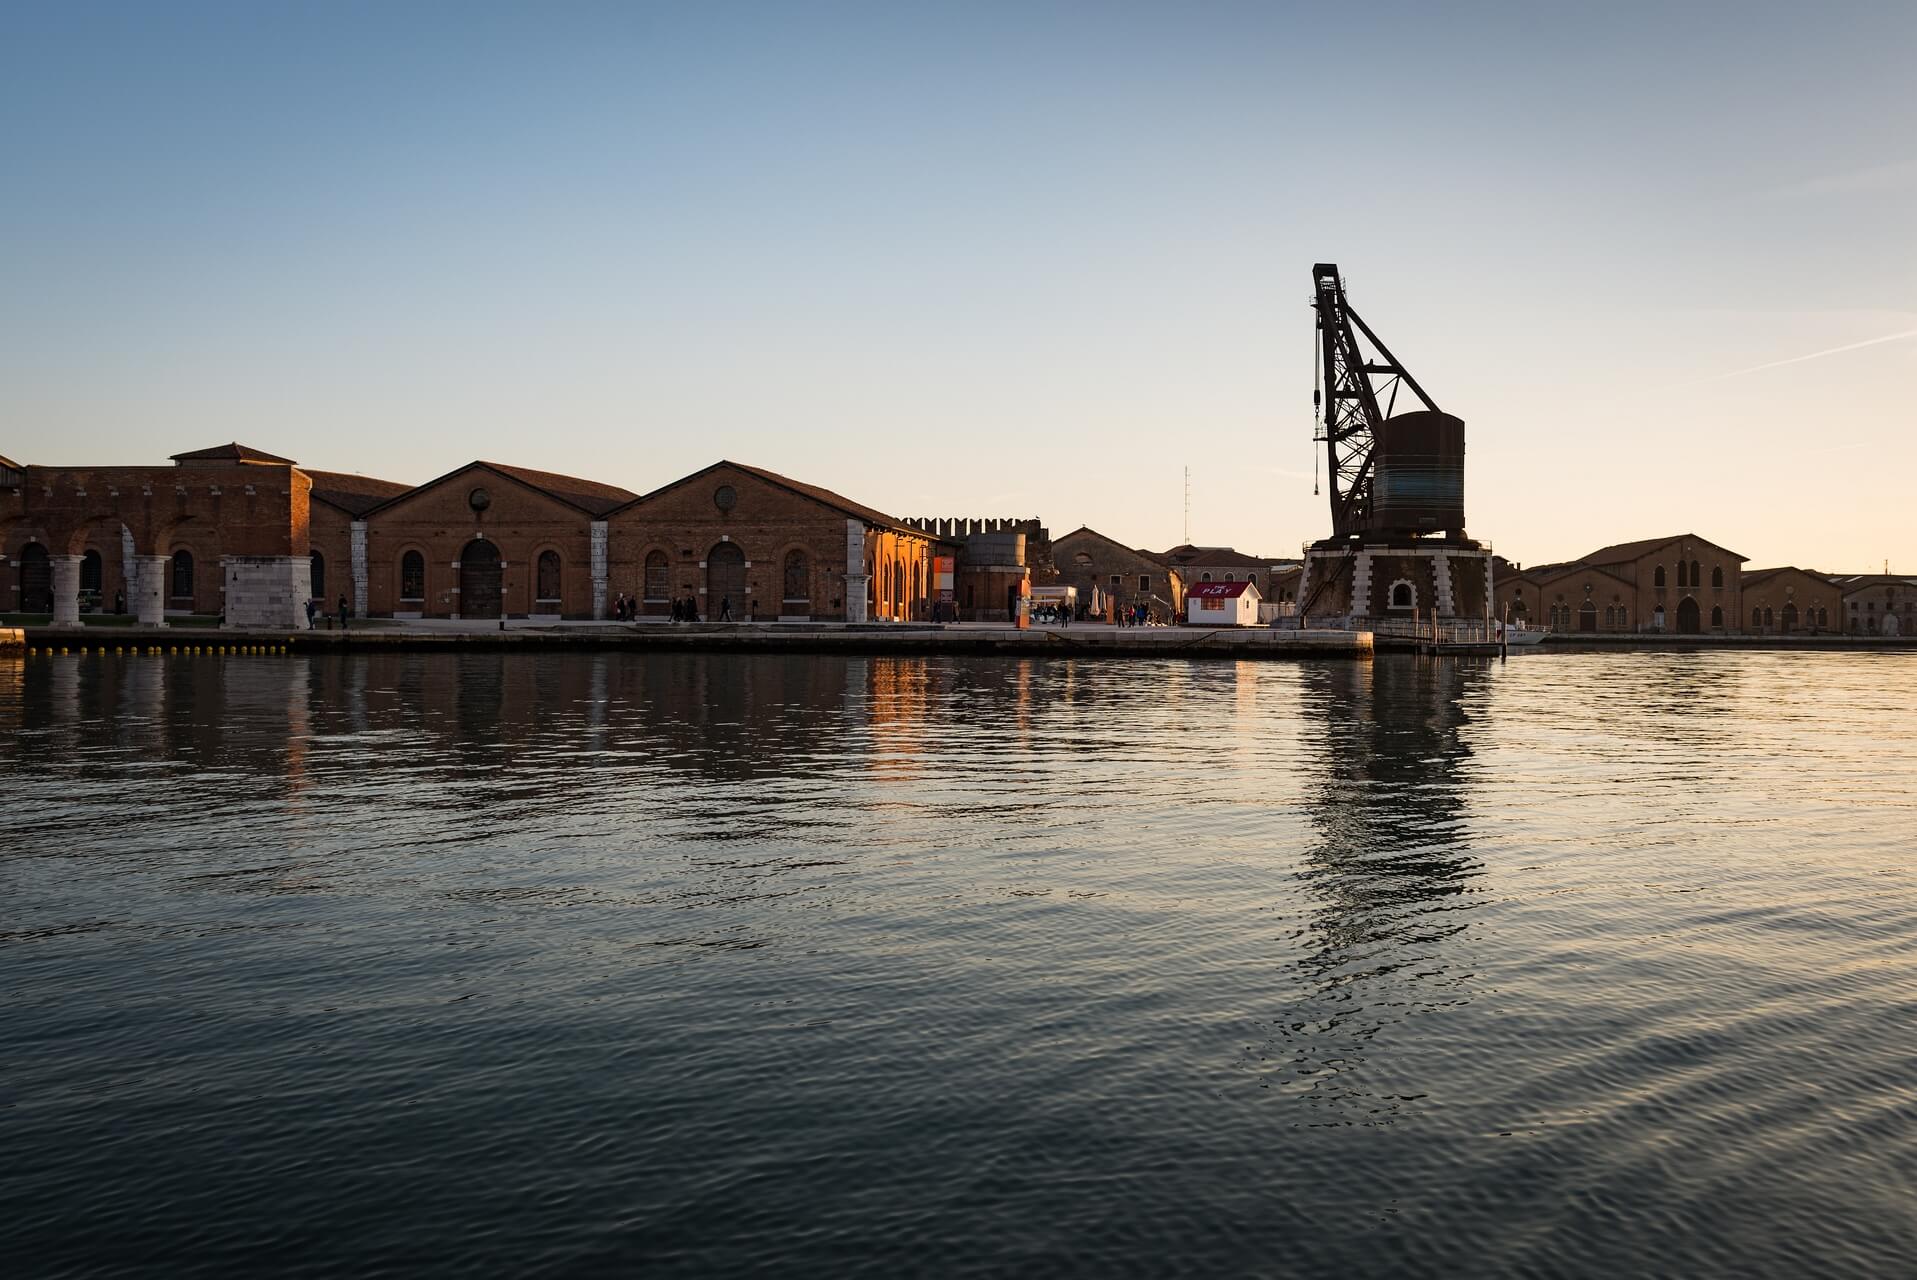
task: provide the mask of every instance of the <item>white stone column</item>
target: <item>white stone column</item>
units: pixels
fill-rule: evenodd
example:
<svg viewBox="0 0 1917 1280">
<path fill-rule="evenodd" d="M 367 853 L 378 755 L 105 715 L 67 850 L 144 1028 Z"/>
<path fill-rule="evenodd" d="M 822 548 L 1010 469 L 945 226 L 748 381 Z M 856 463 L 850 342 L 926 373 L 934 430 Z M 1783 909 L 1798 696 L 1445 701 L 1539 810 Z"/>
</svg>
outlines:
<svg viewBox="0 0 1917 1280">
<path fill-rule="evenodd" d="M 1437 611 L 1441 616 L 1450 617 L 1455 615 L 1455 600 L 1448 556 L 1443 551 L 1433 552 L 1432 559 Z"/>
<path fill-rule="evenodd" d="M 53 599 L 52 624 L 57 625 L 79 625 L 79 576 L 82 557 L 77 555 L 53 555 L 49 557 Z"/>
<path fill-rule="evenodd" d="M 132 599 L 136 593 L 137 573 L 135 544 L 131 530 L 123 524 L 121 541 L 122 561 L 122 576 L 128 601 L 128 607 L 136 612 L 132 603 Z"/>
<path fill-rule="evenodd" d="M 129 603 L 140 626 L 164 626 L 164 581 L 168 557 L 160 555 L 135 555 L 130 558 L 132 570 L 129 582 Z"/>
<path fill-rule="evenodd" d="M 865 526 L 861 520 L 848 519 L 846 523 L 846 568 L 844 584 L 844 618 L 849 623 L 864 623 L 869 621 L 868 598 L 870 575 L 865 572 Z"/>
<path fill-rule="evenodd" d="M 609 571 L 608 556 L 608 543 L 609 529 L 607 521 L 597 520 L 590 523 L 591 546 L 592 619 L 604 620 L 606 616 Z"/>
<path fill-rule="evenodd" d="M 869 621 L 868 598 L 870 575 L 862 573 L 848 573 L 845 577 L 845 620 L 849 623 L 864 623 Z"/>
<path fill-rule="evenodd" d="M 353 608 L 356 617 L 367 617 L 368 610 L 367 523 L 363 520 L 355 520 L 349 525 L 350 535 L 351 573 Z M 327 612 L 327 601 L 321 600 L 319 606 L 322 612 Z"/>
</svg>

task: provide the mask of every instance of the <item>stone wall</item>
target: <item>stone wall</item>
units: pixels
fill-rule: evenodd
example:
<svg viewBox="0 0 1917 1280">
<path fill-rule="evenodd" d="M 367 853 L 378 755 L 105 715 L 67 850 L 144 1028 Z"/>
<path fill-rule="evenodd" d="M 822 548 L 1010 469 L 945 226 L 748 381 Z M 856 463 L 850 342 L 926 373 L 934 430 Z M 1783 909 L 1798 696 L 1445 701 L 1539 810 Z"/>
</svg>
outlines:
<svg viewBox="0 0 1917 1280">
<path fill-rule="evenodd" d="M 305 626 L 305 603 L 309 595 L 310 561 L 306 556 L 228 556 L 220 563 L 225 589 L 225 626 L 239 628 L 297 629 Z"/>
</svg>

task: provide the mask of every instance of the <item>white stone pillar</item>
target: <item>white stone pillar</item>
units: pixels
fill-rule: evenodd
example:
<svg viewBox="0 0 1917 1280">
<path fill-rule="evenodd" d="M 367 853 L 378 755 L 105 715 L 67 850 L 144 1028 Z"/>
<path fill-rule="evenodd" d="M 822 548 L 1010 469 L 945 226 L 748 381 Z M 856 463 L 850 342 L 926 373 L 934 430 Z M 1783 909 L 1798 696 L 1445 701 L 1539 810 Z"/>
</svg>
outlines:
<svg viewBox="0 0 1917 1280">
<path fill-rule="evenodd" d="M 604 620 L 606 616 L 609 571 L 608 556 L 608 523 L 602 519 L 590 523 L 591 546 L 592 619 Z"/>
<path fill-rule="evenodd" d="M 350 525 L 351 582 L 354 613 L 356 617 L 367 617 L 368 611 L 367 523 L 363 520 L 354 520 Z M 323 600 L 319 601 L 320 612 L 327 612 L 327 602 Z"/>
<path fill-rule="evenodd" d="M 79 625 L 79 576 L 82 557 L 77 555 L 49 555 L 53 600 L 52 624 L 57 625 Z"/>
<path fill-rule="evenodd" d="M 129 603 L 140 626 L 164 626 L 164 581 L 168 557 L 160 555 L 135 555 L 130 558 L 132 570 L 129 582 Z"/>
<path fill-rule="evenodd" d="M 844 608 L 844 618 L 849 623 L 864 623 L 869 621 L 868 598 L 870 575 L 865 572 L 865 528 L 862 520 L 848 519 L 846 523 L 846 562 Z"/>
<path fill-rule="evenodd" d="M 870 575 L 862 573 L 848 573 L 845 577 L 845 620 L 849 623 L 864 623 L 869 621 L 868 598 Z"/>
<path fill-rule="evenodd" d="M 121 541 L 122 559 L 122 576 L 128 601 L 128 607 L 136 612 L 132 603 L 132 598 L 136 593 L 137 573 L 135 544 L 131 530 L 123 524 Z"/>
<path fill-rule="evenodd" d="M 1455 615 L 1455 599 L 1448 555 L 1440 551 L 1432 554 L 1437 611 L 1441 616 L 1450 617 Z"/>
</svg>

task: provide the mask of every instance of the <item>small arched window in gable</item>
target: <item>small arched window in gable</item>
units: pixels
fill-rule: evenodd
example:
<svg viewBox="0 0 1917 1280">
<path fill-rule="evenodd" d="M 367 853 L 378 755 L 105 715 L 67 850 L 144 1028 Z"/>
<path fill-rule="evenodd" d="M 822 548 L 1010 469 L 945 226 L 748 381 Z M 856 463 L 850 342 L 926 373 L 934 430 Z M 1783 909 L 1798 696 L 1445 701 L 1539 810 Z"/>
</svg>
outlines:
<svg viewBox="0 0 1917 1280">
<path fill-rule="evenodd" d="M 1661 588 L 1667 586 L 1667 579 L 1666 570 L 1664 566 L 1660 564 L 1654 568 L 1654 586 Z"/>
</svg>

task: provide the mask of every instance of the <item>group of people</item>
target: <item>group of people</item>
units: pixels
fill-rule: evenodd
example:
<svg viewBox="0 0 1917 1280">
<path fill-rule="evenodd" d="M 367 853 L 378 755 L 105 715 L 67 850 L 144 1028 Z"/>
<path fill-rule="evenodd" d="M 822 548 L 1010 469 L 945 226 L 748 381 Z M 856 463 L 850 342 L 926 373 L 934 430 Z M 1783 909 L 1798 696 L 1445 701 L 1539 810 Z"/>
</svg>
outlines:
<svg viewBox="0 0 1917 1280">
<path fill-rule="evenodd" d="M 1118 609 L 1116 615 L 1116 625 L 1123 627 L 1128 626 L 1148 626 L 1152 620 L 1149 606 L 1141 603 L 1128 606 Z"/>
<path fill-rule="evenodd" d="M 698 600 L 694 597 L 689 596 L 682 599 L 674 598 L 671 603 L 670 618 L 672 622 L 701 622 Z M 729 596 L 722 596 L 716 621 L 729 622 L 734 621 Z"/>
<path fill-rule="evenodd" d="M 318 618 L 325 612 L 323 603 L 316 598 L 309 597 L 305 606 L 308 629 L 316 629 Z M 337 602 L 337 616 L 339 630 L 346 630 L 351 612 L 351 606 L 346 595 L 341 593 Z"/>
<path fill-rule="evenodd" d="M 621 592 L 615 599 L 611 607 L 611 618 L 616 621 L 635 621 L 640 614 L 640 603 L 637 598 Z"/>
</svg>

